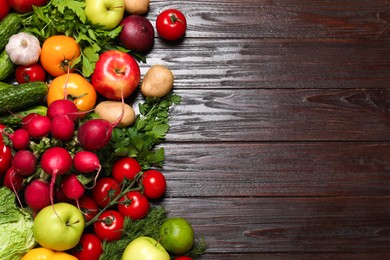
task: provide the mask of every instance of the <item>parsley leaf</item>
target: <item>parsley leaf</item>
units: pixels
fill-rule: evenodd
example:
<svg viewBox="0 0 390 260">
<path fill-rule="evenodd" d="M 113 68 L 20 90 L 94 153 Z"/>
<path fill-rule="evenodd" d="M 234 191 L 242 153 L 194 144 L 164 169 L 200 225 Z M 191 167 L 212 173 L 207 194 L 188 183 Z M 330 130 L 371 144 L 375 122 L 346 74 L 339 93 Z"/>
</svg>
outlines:
<svg viewBox="0 0 390 260">
<path fill-rule="evenodd" d="M 181 97 L 176 94 L 171 93 L 166 96 L 161 98 L 146 98 L 145 102 L 139 104 L 140 113 L 137 117 L 133 125 L 127 128 L 114 128 L 110 143 L 100 151 L 102 158 L 111 158 L 107 161 L 115 160 L 116 156 L 127 156 L 136 158 L 144 170 L 153 167 L 151 166 L 162 167 L 165 157 L 164 148 L 155 149 L 156 145 L 160 144 L 164 140 L 169 128 L 169 110 L 174 105 L 178 105 L 181 101 Z M 108 168 L 112 163 L 107 163 Z"/>
</svg>

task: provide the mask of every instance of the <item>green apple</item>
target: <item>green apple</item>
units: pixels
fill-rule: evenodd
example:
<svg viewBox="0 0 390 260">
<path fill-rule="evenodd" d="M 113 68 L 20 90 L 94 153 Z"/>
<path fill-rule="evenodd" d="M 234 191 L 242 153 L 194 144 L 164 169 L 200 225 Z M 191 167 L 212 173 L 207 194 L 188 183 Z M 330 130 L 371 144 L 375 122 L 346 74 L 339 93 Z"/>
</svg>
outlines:
<svg viewBox="0 0 390 260">
<path fill-rule="evenodd" d="M 34 238 L 43 247 L 57 251 L 64 251 L 75 247 L 78 243 L 83 233 L 85 224 L 83 215 L 77 207 L 71 204 L 62 202 L 47 206 L 38 212 L 34 220 L 33 227 Z"/>
<path fill-rule="evenodd" d="M 162 245 L 157 241 L 150 237 L 142 236 L 133 240 L 126 248 L 122 256 L 122 260 L 170 260 L 170 256 Z"/>
<path fill-rule="evenodd" d="M 125 5 L 124 0 L 85 0 L 85 13 L 87 17 L 93 24 L 97 24 L 101 25 L 103 29 L 109 30 L 114 28 L 119 25 L 119 24 L 123 18 L 125 10 Z"/>
</svg>

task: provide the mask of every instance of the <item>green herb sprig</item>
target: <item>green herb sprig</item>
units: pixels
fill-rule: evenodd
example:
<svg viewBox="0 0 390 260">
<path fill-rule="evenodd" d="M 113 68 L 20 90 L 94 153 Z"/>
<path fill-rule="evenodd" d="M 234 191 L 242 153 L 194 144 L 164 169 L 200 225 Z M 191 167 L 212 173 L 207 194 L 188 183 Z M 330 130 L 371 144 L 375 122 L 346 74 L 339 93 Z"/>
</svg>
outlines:
<svg viewBox="0 0 390 260">
<path fill-rule="evenodd" d="M 103 242 L 103 253 L 99 259 L 102 260 L 121 260 L 123 252 L 129 243 L 138 237 L 142 236 L 146 236 L 151 237 L 158 241 L 160 240 L 159 233 L 161 227 L 164 222 L 168 217 L 168 213 L 164 207 L 160 206 L 151 207 L 150 211 L 147 216 L 143 219 L 134 221 L 129 218 L 125 218 L 124 229 L 123 235 L 120 240 L 109 242 Z M 206 250 L 206 244 L 204 238 L 196 238 L 193 246 L 187 254 L 188 255 L 194 258 L 201 256 Z"/>
<path fill-rule="evenodd" d="M 149 169 L 153 166 L 158 167 L 162 167 L 165 157 L 164 152 L 164 148 L 155 149 L 155 146 L 161 143 L 164 139 L 170 127 L 169 124 L 169 110 L 173 105 L 177 105 L 181 102 L 181 98 L 179 95 L 171 93 L 161 98 L 146 98 L 144 102 L 138 104 L 139 113 L 134 124 L 127 128 L 114 128 L 110 142 L 105 148 L 100 151 L 100 158 L 105 158 L 108 167 L 112 164 L 111 161 L 121 156 L 127 156 L 136 158 L 141 165 L 143 170 Z"/>
</svg>

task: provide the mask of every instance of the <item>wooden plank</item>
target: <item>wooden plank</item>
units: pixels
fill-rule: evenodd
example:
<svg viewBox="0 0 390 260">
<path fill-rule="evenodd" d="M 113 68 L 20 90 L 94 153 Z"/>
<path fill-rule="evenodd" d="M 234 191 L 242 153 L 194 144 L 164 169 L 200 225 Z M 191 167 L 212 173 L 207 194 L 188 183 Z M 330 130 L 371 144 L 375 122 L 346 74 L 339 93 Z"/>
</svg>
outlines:
<svg viewBox="0 0 390 260">
<path fill-rule="evenodd" d="M 166 158 L 163 170 L 166 176 L 168 188 L 166 197 L 207 197 L 282 196 L 375 196 L 390 195 L 390 143 L 367 143 L 363 142 L 343 143 L 331 143 L 235 143 L 199 144 L 186 143 L 172 144 L 164 144 Z"/>
<path fill-rule="evenodd" d="M 193 1 L 167 1 L 157 0 L 151 2 L 150 11 L 147 17 L 155 24 L 156 16 L 164 9 L 177 8 L 183 11 L 187 17 L 188 27 L 186 37 L 204 37 L 219 38 L 223 37 L 238 38 L 248 37 L 271 38 L 334 38 L 338 37 L 363 38 L 370 38 L 389 37 L 390 33 L 389 22 L 389 12 L 387 0 L 369 0 L 318 1 L 306 0 L 295 1 L 287 0 L 275 0 L 271 1 L 259 0 L 244 0 L 240 1 L 232 0 L 217 1 L 213 0 Z"/>
<path fill-rule="evenodd" d="M 382 141 L 390 139 L 389 106 L 390 90 L 336 90 L 332 89 L 320 90 L 283 90 L 275 89 L 269 90 L 250 89 L 246 90 L 226 90 L 222 91 L 206 90 L 176 91 L 183 98 L 182 104 L 172 108 L 171 128 L 167 136 L 168 140 L 175 141 L 295 141 L 351 140 Z"/>
<path fill-rule="evenodd" d="M 214 89 L 283 88 L 364 88 L 387 89 L 390 83 L 390 46 L 387 40 L 351 40 L 329 39 L 325 40 L 311 39 L 304 40 L 286 39 L 227 39 L 187 38 L 181 43 L 173 46 L 157 41 L 152 52 L 146 56 L 147 63 L 141 63 L 142 76 L 152 64 L 163 64 L 169 67 L 175 74 L 175 88 L 186 89 Z"/>
<path fill-rule="evenodd" d="M 307 198 L 301 197 L 279 198 L 275 197 L 265 198 L 254 197 L 250 198 L 198 198 L 178 199 L 168 198 L 162 201 L 169 212 L 168 216 L 183 216 L 193 225 L 196 234 L 204 236 L 208 245 L 207 252 L 212 253 L 298 253 L 346 253 L 357 254 L 364 253 L 389 254 L 388 246 L 390 242 L 390 197 L 341 197 Z"/>
<path fill-rule="evenodd" d="M 352 259 L 356 260 L 381 259 L 390 259 L 390 254 L 386 253 L 371 253 L 369 254 L 365 253 L 359 254 L 327 253 L 317 253 L 313 254 L 301 253 L 290 254 L 280 253 L 251 253 L 243 254 L 239 253 L 235 254 L 234 253 L 216 254 L 208 253 L 199 258 L 201 260 L 235 260 L 239 259 L 252 260 L 314 260 L 312 259 L 321 260 L 348 260 Z"/>
</svg>

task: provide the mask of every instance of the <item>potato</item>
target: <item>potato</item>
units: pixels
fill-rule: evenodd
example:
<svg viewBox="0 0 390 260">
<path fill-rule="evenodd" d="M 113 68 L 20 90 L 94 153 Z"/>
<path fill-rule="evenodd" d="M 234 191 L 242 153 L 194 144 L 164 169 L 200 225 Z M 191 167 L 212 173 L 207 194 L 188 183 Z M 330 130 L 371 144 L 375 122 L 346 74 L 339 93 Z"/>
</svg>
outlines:
<svg viewBox="0 0 390 260">
<path fill-rule="evenodd" d="M 129 14 L 133 14 L 142 15 L 147 13 L 149 9 L 149 6 L 150 0 L 125 0 L 125 9 Z"/>
<path fill-rule="evenodd" d="M 104 119 L 112 123 L 116 121 L 120 116 L 122 111 L 122 102 L 120 101 L 101 101 L 95 108 L 95 112 L 98 114 L 99 118 Z M 124 102 L 124 115 L 117 127 L 126 127 L 132 124 L 135 120 L 136 115 L 132 107 Z"/>
<path fill-rule="evenodd" d="M 143 80 L 140 88 L 142 94 L 146 97 L 162 97 L 166 95 L 171 91 L 173 87 L 174 77 L 173 73 L 168 68 L 163 65 L 152 65 L 146 73 Z"/>
</svg>

